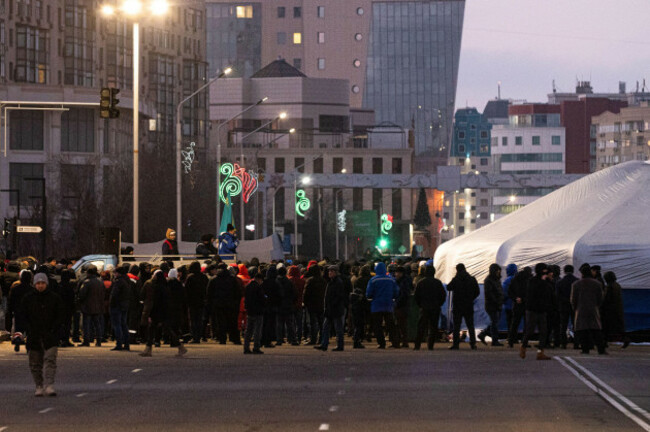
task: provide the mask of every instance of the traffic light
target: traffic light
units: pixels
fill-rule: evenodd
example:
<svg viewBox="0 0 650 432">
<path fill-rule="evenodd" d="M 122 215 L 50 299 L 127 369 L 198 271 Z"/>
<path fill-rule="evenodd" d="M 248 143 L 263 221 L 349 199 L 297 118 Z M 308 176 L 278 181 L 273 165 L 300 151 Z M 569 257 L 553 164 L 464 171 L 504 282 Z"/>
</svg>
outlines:
<svg viewBox="0 0 650 432">
<path fill-rule="evenodd" d="M 389 244 L 388 240 L 385 238 L 381 238 L 378 240 L 377 247 L 382 250 L 383 250 L 387 248 Z"/>
<path fill-rule="evenodd" d="M 116 96 L 119 94 L 120 90 L 115 88 L 102 88 L 100 94 L 100 117 L 107 119 L 118 118 L 120 113 L 117 107 L 119 100 Z"/>
<path fill-rule="evenodd" d="M 4 217 L 4 222 L 2 234 L 5 239 L 11 232 L 11 219 L 5 218 Z"/>
</svg>

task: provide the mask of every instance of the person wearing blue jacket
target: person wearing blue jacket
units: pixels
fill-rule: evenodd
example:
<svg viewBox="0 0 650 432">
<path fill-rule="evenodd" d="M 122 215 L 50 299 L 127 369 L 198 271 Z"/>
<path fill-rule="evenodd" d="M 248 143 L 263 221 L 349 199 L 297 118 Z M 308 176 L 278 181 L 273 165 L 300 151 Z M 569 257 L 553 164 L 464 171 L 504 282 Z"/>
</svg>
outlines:
<svg viewBox="0 0 650 432">
<path fill-rule="evenodd" d="M 510 329 L 512 321 L 513 313 L 513 301 L 508 292 L 510 285 L 518 270 L 517 265 L 513 263 L 506 265 L 506 279 L 502 282 L 502 287 L 504 295 L 504 307 L 506 315 L 507 324 L 507 328 Z"/>
<path fill-rule="evenodd" d="M 399 288 L 395 280 L 387 274 L 386 265 L 382 262 L 378 262 L 375 268 L 376 276 L 370 279 L 366 291 L 366 296 L 371 303 L 371 311 L 374 330 L 378 343 L 378 349 L 385 349 L 386 343 L 382 324 L 385 323 L 391 342 L 391 348 L 400 348 L 396 343 L 395 327 L 393 313 L 395 300 L 399 294 Z"/>
<path fill-rule="evenodd" d="M 239 243 L 236 234 L 236 230 L 232 224 L 227 224 L 227 232 L 223 233 L 219 236 L 219 246 L 218 250 L 219 254 L 224 255 L 232 255 L 236 254 L 236 250 Z"/>
</svg>

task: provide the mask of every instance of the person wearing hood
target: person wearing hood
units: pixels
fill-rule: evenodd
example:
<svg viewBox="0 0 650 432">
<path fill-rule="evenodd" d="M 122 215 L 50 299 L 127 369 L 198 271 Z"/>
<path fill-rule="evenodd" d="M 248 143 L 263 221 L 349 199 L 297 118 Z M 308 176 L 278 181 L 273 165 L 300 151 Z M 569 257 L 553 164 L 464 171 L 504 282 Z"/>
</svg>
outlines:
<svg viewBox="0 0 650 432">
<path fill-rule="evenodd" d="M 480 294 L 480 289 L 477 280 L 468 273 L 463 263 L 456 264 L 456 274 L 447 287 L 448 291 L 453 293 L 452 298 L 453 339 L 451 350 L 458 350 L 460 342 L 460 328 L 464 318 L 470 337 L 470 346 L 472 350 L 476 350 L 476 337 L 474 325 L 474 301 Z"/>
<path fill-rule="evenodd" d="M 83 316 L 84 340 L 81 346 L 89 347 L 93 339 L 96 339 L 96 346 L 100 348 L 104 331 L 104 323 L 103 318 L 105 294 L 105 289 L 104 284 L 99 278 L 97 267 L 92 264 L 88 266 L 86 273 L 86 278 L 81 284 L 79 291 L 79 300 Z"/>
<path fill-rule="evenodd" d="M 168 227 L 166 234 L 166 238 L 163 242 L 162 247 L 162 256 L 169 255 L 179 255 L 179 253 L 176 236 L 176 231 Z"/>
<path fill-rule="evenodd" d="M 217 275 L 208 282 L 208 301 L 210 310 L 212 310 L 217 323 L 216 336 L 220 344 L 225 345 L 229 336 L 231 342 L 237 345 L 241 345 L 241 340 L 237 325 L 237 319 L 239 311 L 242 294 L 238 284 L 237 278 L 230 273 L 226 264 L 222 263 L 218 266 Z"/>
<path fill-rule="evenodd" d="M 369 305 L 365 295 L 366 289 L 371 278 L 371 269 L 369 265 L 363 265 L 359 271 L 359 275 L 352 278 L 352 282 L 353 290 L 349 297 L 350 312 L 352 316 L 353 332 L 353 349 L 362 349 L 366 347 L 362 343 L 364 339 L 365 335 L 366 318 L 369 314 Z"/>
<path fill-rule="evenodd" d="M 485 310 L 490 318 L 490 326 L 479 333 L 478 338 L 482 343 L 486 345 L 485 338 L 489 329 L 492 340 L 492 346 L 503 346 L 498 339 L 499 335 L 498 326 L 501 316 L 504 300 L 504 296 L 501 284 L 501 267 L 495 263 L 490 265 L 488 275 L 484 281 Z"/>
<path fill-rule="evenodd" d="M 25 296 L 34 290 L 32 283 L 32 273 L 28 270 L 21 270 L 19 276 L 19 280 L 13 283 L 10 289 L 8 297 L 6 323 L 7 321 L 7 329 L 12 332 L 12 342 L 14 345 L 14 351 L 19 353 L 20 346 L 24 341 L 27 328 L 27 320 L 20 306 Z M 12 326 L 13 319 L 13 328 Z"/>
<path fill-rule="evenodd" d="M 206 300 L 207 289 L 209 280 L 207 276 L 201 272 L 201 264 L 197 261 L 193 261 L 189 267 L 189 274 L 186 280 L 185 285 L 186 296 L 189 308 L 190 316 L 192 339 L 192 344 L 200 344 L 203 333 L 203 317 Z"/>
<path fill-rule="evenodd" d="M 512 299 L 513 305 L 513 315 L 508 334 L 508 347 L 513 348 L 514 344 L 518 339 L 519 327 L 522 321 L 522 319 L 525 324 L 526 299 L 526 293 L 528 282 L 532 276 L 532 269 L 527 266 L 515 275 L 510 284 L 508 291 L 508 296 Z"/>
<path fill-rule="evenodd" d="M 227 224 L 227 231 L 223 233 L 219 236 L 219 245 L 218 250 L 220 255 L 232 255 L 236 254 L 237 246 L 238 248 L 239 241 L 236 235 L 236 228 L 231 224 Z"/>
<path fill-rule="evenodd" d="M 433 350 L 435 341 L 438 334 L 438 324 L 440 316 L 440 310 L 446 299 L 446 292 L 441 281 L 435 278 L 435 267 L 426 265 L 424 267 L 424 277 L 419 280 L 415 288 L 414 296 L 415 302 L 420 309 L 420 314 L 418 322 L 416 340 L 415 338 L 414 350 L 419 350 L 424 337 L 425 330 L 428 330 L 427 346 L 429 350 Z"/>
<path fill-rule="evenodd" d="M 111 290 L 109 302 L 110 304 L 110 315 L 111 323 L 116 343 L 116 347 L 112 348 L 113 351 L 130 350 L 129 332 L 127 323 L 127 319 L 131 292 L 131 283 L 127 275 L 128 270 L 125 266 L 120 266 L 115 269 L 114 281 L 111 286 Z"/>
<path fill-rule="evenodd" d="M 294 319 L 296 330 L 296 339 L 299 344 L 303 339 L 303 296 L 305 284 L 305 279 L 301 276 L 300 267 L 293 265 L 288 268 L 288 278 L 293 285 L 295 294 L 294 309 Z"/>
<path fill-rule="evenodd" d="M 574 274 L 574 268 L 571 264 L 564 266 L 564 277 L 557 282 L 556 287 L 556 294 L 558 302 L 559 322 L 559 331 L 555 338 L 562 348 L 566 350 L 567 344 L 567 333 L 569 322 L 570 320 L 573 324 L 572 309 L 570 301 L 570 296 L 573 283 L 579 279 Z M 575 347 L 577 348 L 578 343 L 574 343 Z"/>
<path fill-rule="evenodd" d="M 276 333 L 276 346 L 283 345 L 285 330 L 286 328 L 287 342 L 295 346 L 300 344 L 296 339 L 294 318 L 296 293 L 295 288 L 291 281 L 287 277 L 287 268 L 283 266 L 278 268 L 277 284 L 278 286 L 278 303 Z"/>
<path fill-rule="evenodd" d="M 322 324 L 324 319 L 323 315 L 324 309 L 324 301 L 326 286 L 326 282 L 321 273 L 320 268 L 316 262 L 312 261 L 308 266 L 305 276 L 305 284 L 304 289 L 303 302 L 309 316 L 310 330 L 310 339 L 306 345 L 317 345 L 322 335 Z"/>
<path fill-rule="evenodd" d="M 56 396 L 54 385 L 56 370 L 60 327 L 63 322 L 63 305 L 61 299 L 53 290 L 48 287 L 49 281 L 47 275 L 43 273 L 37 273 L 34 278 L 35 290 L 31 290 L 23 299 L 21 303 L 21 308 L 25 318 L 28 332 L 27 347 L 29 358 L 29 365 L 36 388 L 35 396 L 39 397 L 44 395 L 51 396 Z"/>
<path fill-rule="evenodd" d="M 394 308 L 394 302 L 397 298 L 399 294 L 399 288 L 394 279 L 387 274 L 386 265 L 382 262 L 378 262 L 375 268 L 375 276 L 369 280 L 366 290 L 366 297 L 370 300 L 373 325 L 375 334 L 378 344 L 378 349 L 385 349 L 386 344 L 383 327 L 383 323 L 385 323 L 390 339 L 392 348 L 399 348 L 396 342 L 395 328 L 393 312 Z"/>
<path fill-rule="evenodd" d="M 211 234 L 205 234 L 201 236 L 201 242 L 197 243 L 195 252 L 197 256 L 207 257 L 215 255 L 219 253 L 213 244 L 214 240 L 214 236 Z"/>
<path fill-rule="evenodd" d="M 506 314 L 507 329 L 509 330 L 511 326 L 513 313 L 513 301 L 509 294 L 509 289 L 512 282 L 517 273 L 518 269 L 515 263 L 511 263 L 506 266 L 506 280 L 505 278 L 502 284 L 502 288 L 504 297 L 504 310 Z"/>
</svg>

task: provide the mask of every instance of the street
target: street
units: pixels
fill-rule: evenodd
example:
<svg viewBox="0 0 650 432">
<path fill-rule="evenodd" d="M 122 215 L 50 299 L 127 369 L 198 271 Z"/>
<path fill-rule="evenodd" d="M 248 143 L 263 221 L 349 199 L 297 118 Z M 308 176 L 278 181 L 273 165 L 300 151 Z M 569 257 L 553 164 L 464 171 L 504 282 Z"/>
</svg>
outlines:
<svg viewBox="0 0 650 432">
<path fill-rule="evenodd" d="M 321 353 L 309 346 L 268 348 L 263 356 L 243 356 L 240 346 L 211 344 L 189 345 L 186 358 L 175 358 L 176 349 L 155 347 L 152 359 L 137 356 L 144 346 L 134 346 L 133 352 L 110 352 L 110 343 L 100 347 L 60 349 L 56 388 L 59 394 L 57 398 L 35 398 L 25 352 L 14 354 L 11 344 L 3 343 L 0 347 L 0 392 L 3 396 L 0 431 L 163 431 L 199 430 L 212 431 L 423 431 L 446 430 L 515 431 L 627 431 L 650 430 L 650 347 L 632 346 L 623 352 L 620 346 L 611 346 L 609 356 L 582 355 L 572 350 L 548 350 L 555 358 L 550 361 L 535 361 L 533 349 L 526 360 L 521 360 L 514 349 L 481 346 L 473 353 L 465 343 L 455 352 L 447 350 L 448 344 L 437 344 L 435 351 L 378 350 L 368 342 L 368 349 Z"/>
</svg>

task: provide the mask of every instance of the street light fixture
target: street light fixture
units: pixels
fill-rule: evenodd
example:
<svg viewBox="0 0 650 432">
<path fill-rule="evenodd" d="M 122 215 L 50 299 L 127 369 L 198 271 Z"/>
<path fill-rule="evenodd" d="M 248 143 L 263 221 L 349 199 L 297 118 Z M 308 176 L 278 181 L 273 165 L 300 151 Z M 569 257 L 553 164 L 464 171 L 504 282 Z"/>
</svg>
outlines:
<svg viewBox="0 0 650 432">
<path fill-rule="evenodd" d="M 133 119 L 133 244 L 139 244 L 139 86 L 140 88 L 139 79 L 140 72 L 139 62 L 140 58 L 139 49 L 139 25 L 138 18 L 146 17 L 146 13 L 142 13 L 143 7 L 143 2 L 136 0 L 124 0 L 119 10 L 125 15 L 133 20 Z M 148 2 L 151 9 L 155 7 L 156 11 L 153 15 L 162 15 L 167 12 L 168 6 L 166 0 L 152 0 Z M 112 16 L 116 14 L 116 9 L 109 5 L 102 5 L 101 12 L 106 16 Z"/>
</svg>

